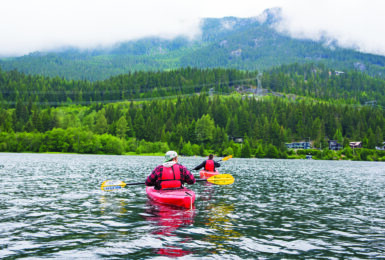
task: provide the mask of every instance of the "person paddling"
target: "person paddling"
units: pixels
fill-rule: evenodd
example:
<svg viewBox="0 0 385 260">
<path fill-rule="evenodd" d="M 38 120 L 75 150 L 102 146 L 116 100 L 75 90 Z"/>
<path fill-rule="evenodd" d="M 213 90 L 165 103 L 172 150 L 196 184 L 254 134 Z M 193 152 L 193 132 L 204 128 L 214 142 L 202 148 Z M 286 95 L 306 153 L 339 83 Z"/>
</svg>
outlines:
<svg viewBox="0 0 385 260">
<path fill-rule="evenodd" d="M 196 166 L 193 170 L 198 170 L 204 167 L 204 168 L 206 171 L 215 172 L 216 168 L 220 167 L 220 165 L 219 163 L 214 161 L 213 158 L 214 158 L 213 154 L 210 154 L 207 160 L 203 161 L 200 165 Z"/>
<path fill-rule="evenodd" d="M 184 183 L 191 184 L 195 184 L 195 178 L 188 169 L 184 166 L 178 163 L 178 154 L 174 151 L 168 151 L 165 155 L 165 160 L 163 164 L 156 167 L 152 172 L 147 178 L 145 184 L 147 186 L 155 186 L 155 189 L 159 190 L 162 189 L 177 189 L 182 188 Z"/>
</svg>

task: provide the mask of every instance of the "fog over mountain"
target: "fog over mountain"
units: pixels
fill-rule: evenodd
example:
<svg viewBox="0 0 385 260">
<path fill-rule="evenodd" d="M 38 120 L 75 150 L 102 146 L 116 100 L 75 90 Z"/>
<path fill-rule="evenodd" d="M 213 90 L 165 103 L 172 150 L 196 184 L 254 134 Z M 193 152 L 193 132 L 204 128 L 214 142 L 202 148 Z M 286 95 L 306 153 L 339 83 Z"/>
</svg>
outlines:
<svg viewBox="0 0 385 260">
<path fill-rule="evenodd" d="M 263 20 L 263 10 L 270 8 L 278 8 L 280 17 L 279 21 L 275 25 L 275 29 L 301 39 L 323 39 L 343 47 L 353 48 L 362 52 L 385 55 L 385 35 L 382 27 L 385 22 L 385 17 L 382 13 L 385 8 L 385 2 L 378 0 L 354 1 L 342 0 L 338 1 L 322 0 L 300 0 L 282 1 L 278 0 L 262 1 L 205 1 L 201 0 L 191 1 L 177 1 L 167 0 L 163 1 L 147 0 L 136 1 L 114 0 L 51 1 L 45 0 L 3 0 L 0 12 L 0 30 L 2 34 L 0 41 L 0 57 L 25 55 L 32 52 L 55 50 L 69 46 L 84 49 L 100 47 L 108 47 L 120 42 L 151 36 L 155 36 L 170 39 L 179 36 L 183 36 L 189 39 L 198 39 L 201 34 L 202 19 L 208 17 L 222 17 L 226 16 L 245 17 L 257 17 Z"/>
</svg>

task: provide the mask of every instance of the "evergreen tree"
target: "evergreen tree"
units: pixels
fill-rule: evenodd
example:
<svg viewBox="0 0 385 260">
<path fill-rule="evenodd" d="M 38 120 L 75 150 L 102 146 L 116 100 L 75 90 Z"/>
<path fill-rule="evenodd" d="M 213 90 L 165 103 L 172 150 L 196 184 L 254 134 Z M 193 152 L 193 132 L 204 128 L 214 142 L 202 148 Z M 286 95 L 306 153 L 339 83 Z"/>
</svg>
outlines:
<svg viewBox="0 0 385 260">
<path fill-rule="evenodd" d="M 134 130 L 136 134 L 137 139 L 141 140 L 145 138 L 146 136 L 145 122 L 143 117 L 142 113 L 136 113 L 135 119 L 134 122 Z"/>
<path fill-rule="evenodd" d="M 377 143 L 376 142 L 376 136 L 373 132 L 371 128 L 370 127 L 367 133 L 368 139 L 368 141 L 367 148 L 372 149 L 374 149 Z"/>
<path fill-rule="evenodd" d="M 238 120 L 236 116 L 232 118 L 230 118 L 228 119 L 226 127 L 226 131 L 230 137 L 239 137 L 238 122 Z"/>
<path fill-rule="evenodd" d="M 259 144 L 257 147 L 257 148 L 255 156 L 257 158 L 264 158 L 265 156 L 264 148 L 263 148 L 262 144 Z"/>
<path fill-rule="evenodd" d="M 270 144 L 268 144 L 266 155 L 267 158 L 279 158 L 279 153 L 277 149 L 274 145 Z"/>
<path fill-rule="evenodd" d="M 340 129 L 337 129 L 333 137 L 334 140 L 338 140 L 336 141 L 341 144 L 343 143 L 343 137 L 341 132 Z"/>
<path fill-rule="evenodd" d="M 131 115 L 130 117 L 128 113 L 126 114 L 127 130 L 128 128 L 127 132 L 127 136 L 130 137 L 136 136 L 135 135 L 135 134 L 132 123 L 131 119 Z"/>
<path fill-rule="evenodd" d="M 377 146 L 383 146 L 383 132 L 379 126 L 377 126 L 376 129 L 375 138 L 375 142 Z"/>
<path fill-rule="evenodd" d="M 128 125 L 126 120 L 124 116 L 123 116 L 117 121 L 116 128 L 116 132 L 118 137 L 122 139 L 124 139 L 126 136 L 128 129 Z"/>
<path fill-rule="evenodd" d="M 241 158 L 250 158 L 251 156 L 251 151 L 249 143 L 247 140 L 245 140 L 242 146 L 241 151 Z"/>
<path fill-rule="evenodd" d="M 239 131 L 238 132 L 239 136 L 244 136 L 245 134 L 248 135 L 249 133 L 250 124 L 249 115 L 247 111 L 248 110 L 242 109 L 240 113 L 239 112 L 238 121 L 238 127 Z"/>
</svg>

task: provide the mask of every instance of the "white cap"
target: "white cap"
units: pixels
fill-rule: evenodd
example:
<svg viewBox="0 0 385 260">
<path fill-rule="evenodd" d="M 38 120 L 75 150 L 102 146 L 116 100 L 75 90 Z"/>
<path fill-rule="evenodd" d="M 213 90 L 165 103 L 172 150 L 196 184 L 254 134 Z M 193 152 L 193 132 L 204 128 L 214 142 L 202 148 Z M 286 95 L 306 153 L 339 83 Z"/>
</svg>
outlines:
<svg viewBox="0 0 385 260">
<path fill-rule="evenodd" d="M 168 151 L 165 155 L 165 162 L 171 161 L 173 159 L 178 156 L 177 152 L 173 151 Z"/>
</svg>

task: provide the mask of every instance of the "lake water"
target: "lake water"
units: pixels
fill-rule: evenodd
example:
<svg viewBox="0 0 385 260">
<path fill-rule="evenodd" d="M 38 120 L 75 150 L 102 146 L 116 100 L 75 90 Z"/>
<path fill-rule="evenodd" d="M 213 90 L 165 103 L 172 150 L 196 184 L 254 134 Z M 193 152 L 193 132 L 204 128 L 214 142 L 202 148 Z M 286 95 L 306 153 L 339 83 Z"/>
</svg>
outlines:
<svg viewBox="0 0 385 260">
<path fill-rule="evenodd" d="M 228 186 L 212 185 L 200 182 L 190 187 L 197 193 L 194 210 L 175 209 L 153 203 L 146 198 L 144 185 L 130 186 L 120 191 L 104 192 L 100 190 L 101 183 L 108 178 L 128 182 L 142 182 L 154 167 L 163 162 L 163 157 L 37 154 L 13 154 L 1 153 L 0 158 L 0 259 L 24 258 L 87 259 L 109 258 L 146 259 L 170 257 L 216 259 L 295 258 L 385 258 L 385 163 L 370 162 L 296 160 L 234 159 L 221 163 L 220 173 L 231 173 L 235 178 L 235 183 Z M 204 158 L 183 158 L 179 161 L 190 169 L 199 164 Z"/>
</svg>

